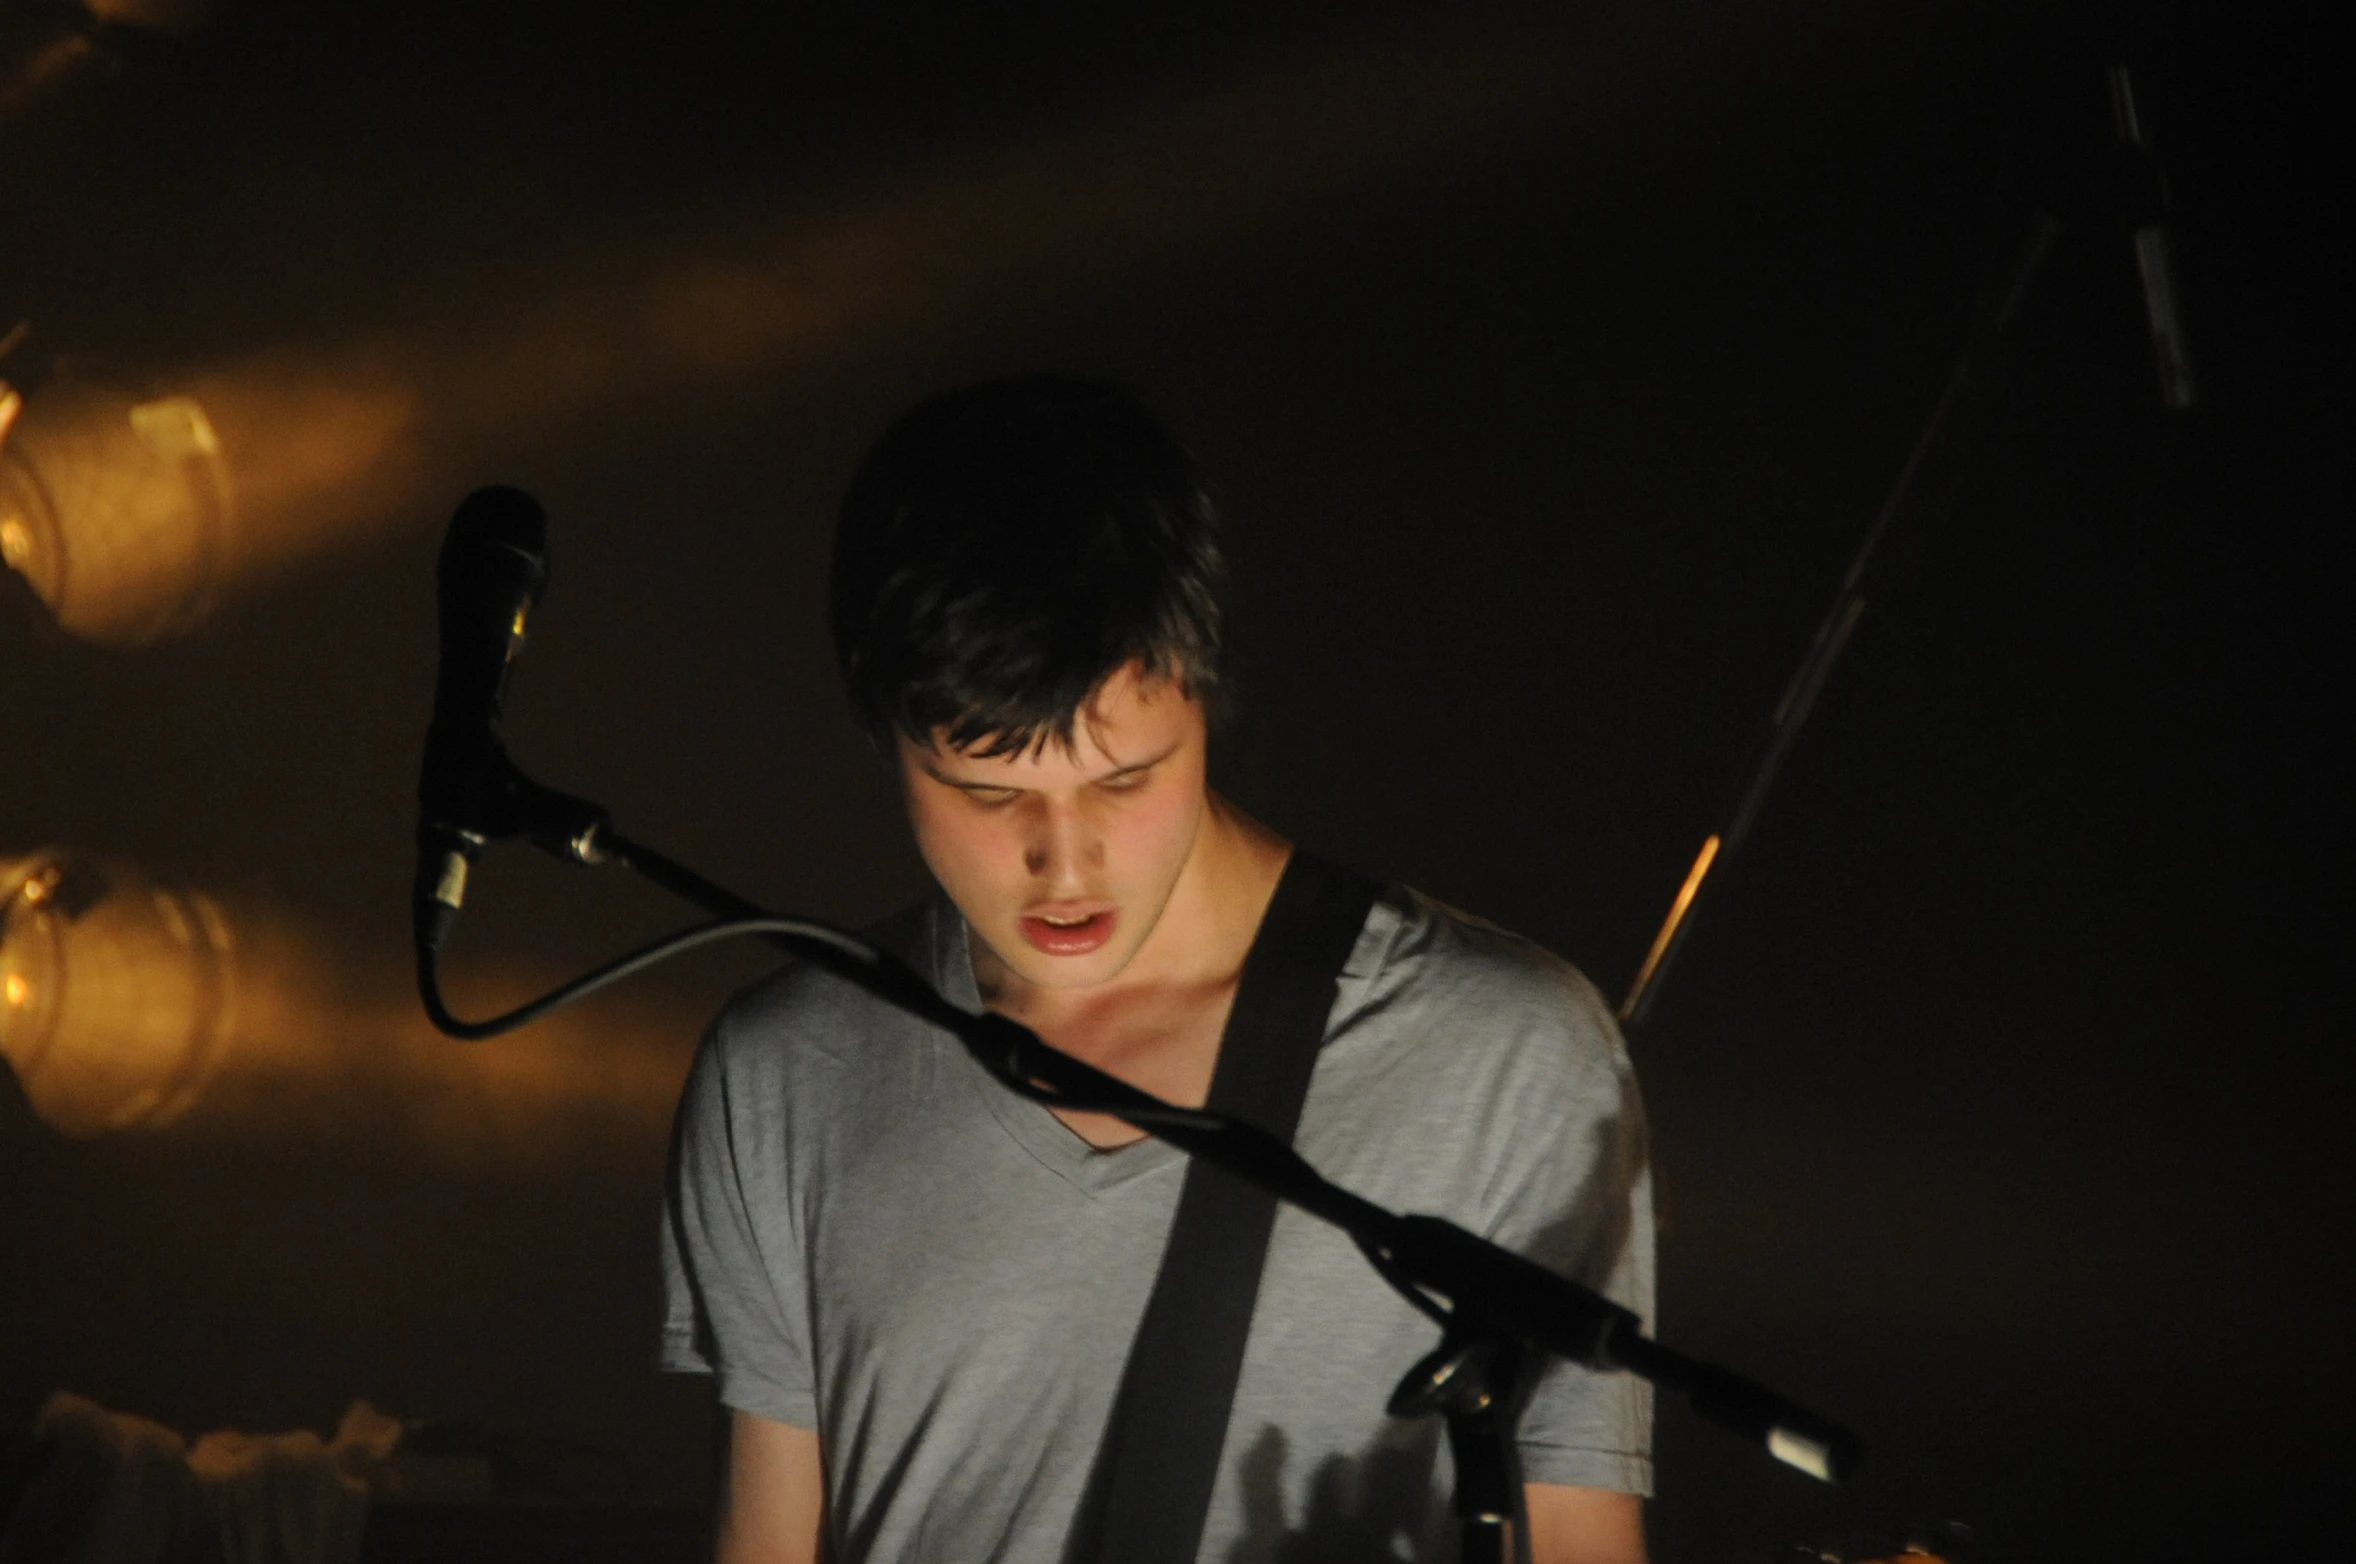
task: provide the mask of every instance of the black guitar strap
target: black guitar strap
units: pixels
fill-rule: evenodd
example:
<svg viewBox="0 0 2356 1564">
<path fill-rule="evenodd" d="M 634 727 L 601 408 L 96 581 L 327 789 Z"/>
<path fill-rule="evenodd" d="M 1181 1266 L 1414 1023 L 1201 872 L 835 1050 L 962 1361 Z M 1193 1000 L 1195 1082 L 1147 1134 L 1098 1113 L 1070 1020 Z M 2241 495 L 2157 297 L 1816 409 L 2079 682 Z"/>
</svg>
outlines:
<svg viewBox="0 0 2356 1564">
<path fill-rule="evenodd" d="M 1157 1279 L 1140 1323 L 1075 1526 L 1068 1564 L 1193 1564 L 1199 1547 L 1275 1214 L 1274 1198 L 1199 1160 L 1189 1165 Z M 1245 960 L 1209 1089 L 1207 1108 L 1256 1124 L 1287 1143 L 1292 1140 L 1337 992 L 1338 978 L 1380 888 L 1363 877 L 1298 850 L 1293 852 Z"/>
</svg>

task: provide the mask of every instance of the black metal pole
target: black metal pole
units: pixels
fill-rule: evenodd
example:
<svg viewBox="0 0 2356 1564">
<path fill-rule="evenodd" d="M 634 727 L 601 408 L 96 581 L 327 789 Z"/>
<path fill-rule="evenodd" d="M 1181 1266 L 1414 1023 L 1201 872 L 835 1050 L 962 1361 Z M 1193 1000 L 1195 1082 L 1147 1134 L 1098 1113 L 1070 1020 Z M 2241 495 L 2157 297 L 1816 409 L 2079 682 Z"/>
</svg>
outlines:
<svg viewBox="0 0 2356 1564">
<path fill-rule="evenodd" d="M 1843 578 L 1803 657 L 1784 689 L 1747 764 L 1724 825 L 1705 839 L 1617 1014 L 1630 1029 L 1644 1022 L 1690 929 L 1705 887 L 1741 845 L 1866 607 L 1868 575 L 1890 535 L 1905 525 L 1921 523 L 1951 500 L 1997 384 L 2019 311 L 2061 230 L 2059 220 L 2040 213 L 1987 304 Z"/>
</svg>

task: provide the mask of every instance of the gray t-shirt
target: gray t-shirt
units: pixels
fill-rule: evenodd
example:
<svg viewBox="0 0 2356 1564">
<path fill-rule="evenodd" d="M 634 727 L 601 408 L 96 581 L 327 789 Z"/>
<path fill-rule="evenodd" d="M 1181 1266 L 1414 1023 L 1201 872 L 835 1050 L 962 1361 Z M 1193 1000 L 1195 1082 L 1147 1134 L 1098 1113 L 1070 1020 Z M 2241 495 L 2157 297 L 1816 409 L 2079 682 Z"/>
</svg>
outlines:
<svg viewBox="0 0 2356 1564">
<path fill-rule="evenodd" d="M 952 1039 L 813 969 L 795 965 L 732 1000 L 703 1044 L 680 1109 L 663 1243 L 666 1368 L 717 1373 L 724 1404 L 821 1434 L 833 1551 L 838 1560 L 1048 1561 L 1060 1556 L 1165 1243 L 1185 1158 L 1157 1140 L 1099 1152 L 1040 1106 L 1003 1090 Z M 1397 888 L 1376 904 L 1345 968 L 1295 1144 L 1327 1178 L 1390 1209 L 1445 1216 L 1651 1315 L 1654 1254 L 1643 1122 L 1629 1066 L 1606 1006 L 1577 971 L 1522 939 Z M 1444 1556 L 1451 1479 L 1437 1418 L 1401 1423 L 1384 1412 L 1393 1385 L 1437 1340 L 1434 1326 L 1382 1282 L 1339 1231 L 1288 1207 L 1277 1216 L 1199 1557 L 1233 1564 Z M 1640 1380 L 1550 1363 L 1520 1425 L 1528 1480 L 1649 1492 L 1650 1394 Z M 957 1004 L 979 1009 L 962 919 L 938 896 L 878 932 Z"/>
</svg>

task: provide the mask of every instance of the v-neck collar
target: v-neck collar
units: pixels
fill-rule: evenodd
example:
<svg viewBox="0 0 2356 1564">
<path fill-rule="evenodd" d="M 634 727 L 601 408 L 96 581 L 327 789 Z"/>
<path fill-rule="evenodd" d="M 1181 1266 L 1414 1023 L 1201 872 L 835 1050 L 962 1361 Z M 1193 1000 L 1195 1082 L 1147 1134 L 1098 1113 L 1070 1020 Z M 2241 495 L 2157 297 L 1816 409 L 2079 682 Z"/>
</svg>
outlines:
<svg viewBox="0 0 2356 1564">
<path fill-rule="evenodd" d="M 1186 1158 L 1174 1146 L 1149 1136 L 1112 1149 L 1097 1148 L 1057 1118 L 1049 1108 L 1009 1090 L 978 1063 L 961 1053 L 967 1085 L 1010 1137 L 1041 1164 L 1092 1199 L 1138 1180 L 1161 1172 L 1177 1173 Z M 966 1010 L 979 1013 L 983 1008 L 972 967 L 969 927 L 945 893 L 935 891 L 930 911 L 932 975 L 941 994 Z"/>
<path fill-rule="evenodd" d="M 1112 1149 L 1095 1147 L 1039 1103 L 1013 1093 L 959 1049 L 966 1084 L 1005 1132 L 1038 1162 L 1093 1200 L 1142 1179 L 1168 1173 L 1174 1189 L 1187 1158 L 1175 1147 L 1151 1135 Z M 963 1009 L 977 1013 L 983 1009 L 971 961 L 969 926 L 945 893 L 936 889 L 929 903 L 928 923 L 931 975 L 939 993 Z M 1340 974 L 1335 1008 L 1326 1030 L 1330 1039 L 1342 1019 L 1361 1008 L 1402 921 L 1387 895 L 1376 901 Z"/>
</svg>

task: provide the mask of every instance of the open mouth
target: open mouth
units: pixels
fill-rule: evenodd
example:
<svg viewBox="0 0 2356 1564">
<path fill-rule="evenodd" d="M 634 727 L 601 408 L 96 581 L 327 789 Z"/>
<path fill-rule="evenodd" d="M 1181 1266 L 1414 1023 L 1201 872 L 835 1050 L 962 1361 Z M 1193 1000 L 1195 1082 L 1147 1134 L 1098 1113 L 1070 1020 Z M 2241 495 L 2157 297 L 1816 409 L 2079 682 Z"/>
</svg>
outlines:
<svg viewBox="0 0 2356 1564">
<path fill-rule="evenodd" d="M 1110 938 L 1117 915 L 1115 911 L 1108 909 L 1076 914 L 1030 914 L 1019 919 L 1019 929 L 1026 942 L 1044 954 L 1063 956 L 1087 954 L 1101 947 Z"/>
</svg>

